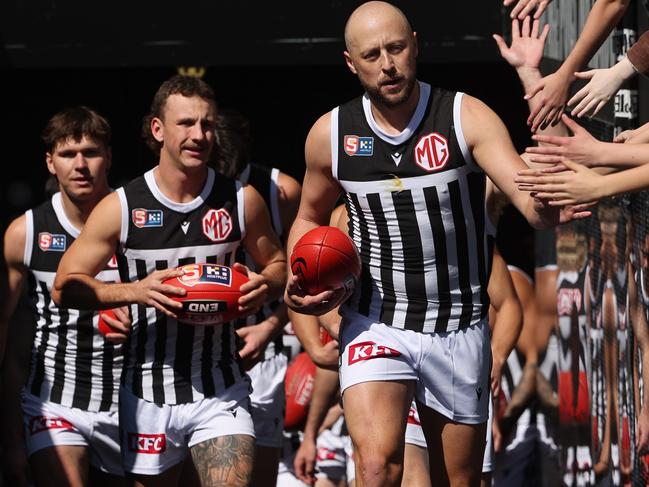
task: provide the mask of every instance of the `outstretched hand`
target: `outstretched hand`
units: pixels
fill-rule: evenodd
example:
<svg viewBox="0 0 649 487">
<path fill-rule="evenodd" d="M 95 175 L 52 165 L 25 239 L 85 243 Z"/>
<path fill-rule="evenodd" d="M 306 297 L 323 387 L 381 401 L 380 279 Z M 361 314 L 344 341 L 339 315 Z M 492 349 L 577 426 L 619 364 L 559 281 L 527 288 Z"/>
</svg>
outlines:
<svg viewBox="0 0 649 487">
<path fill-rule="evenodd" d="M 516 3 L 510 14 L 511 18 L 515 18 L 522 19 L 529 15 L 534 11 L 534 18 L 539 19 L 547 7 L 551 2 L 551 0 L 504 0 L 503 5 L 507 7 L 515 3 Z"/>
<path fill-rule="evenodd" d="M 544 44 L 550 28 L 547 23 L 539 33 L 540 24 L 539 20 L 535 20 L 531 23 L 529 16 L 525 16 L 521 27 L 519 19 L 513 18 L 511 31 L 512 35 L 512 41 L 509 48 L 502 36 L 496 34 L 492 35 L 499 49 L 501 55 L 513 68 L 526 68 L 537 69 L 543 56 Z"/>
<path fill-rule="evenodd" d="M 530 89 L 524 98 L 527 100 L 539 96 L 540 102 L 531 112 L 526 123 L 531 127 L 532 132 L 536 132 L 539 128 L 544 129 L 550 124 L 555 125 L 559 122 L 567 100 L 570 86 L 574 80 L 574 74 L 567 75 L 560 71 L 558 71 L 543 78 Z"/>
</svg>

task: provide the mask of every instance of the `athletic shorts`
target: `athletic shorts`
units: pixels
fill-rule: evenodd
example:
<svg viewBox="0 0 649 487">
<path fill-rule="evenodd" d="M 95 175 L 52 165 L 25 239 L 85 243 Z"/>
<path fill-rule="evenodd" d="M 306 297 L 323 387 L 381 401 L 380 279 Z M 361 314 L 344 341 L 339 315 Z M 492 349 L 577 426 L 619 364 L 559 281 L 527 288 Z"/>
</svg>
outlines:
<svg viewBox="0 0 649 487">
<path fill-rule="evenodd" d="M 293 466 L 294 458 L 302 440 L 302 432 L 282 432 L 282 457 L 279 463 L 276 487 L 308 487 L 308 484 L 301 481 L 296 477 Z"/>
<path fill-rule="evenodd" d="M 217 397 L 204 398 L 191 403 L 173 405 L 157 404 L 139 398 L 123 387 L 120 390 L 120 409 L 122 456 L 124 470 L 132 473 L 148 475 L 157 475 L 185 460 L 190 448 L 204 441 L 223 436 L 236 435 L 246 435 L 254 437 L 252 418 L 249 412 L 249 385 L 247 381 L 241 381 L 226 390 L 228 400 L 223 400 Z"/>
<path fill-rule="evenodd" d="M 415 401 L 414 400 L 410 407 L 405 436 L 405 443 L 413 445 L 427 449 L 427 445 L 419 417 Z M 483 459 L 482 473 L 492 472 L 494 468 L 494 457 L 492 429 L 493 413 L 493 403 L 489 400 L 489 415 L 487 425 L 486 438 L 486 442 Z"/>
<path fill-rule="evenodd" d="M 535 237 L 534 245 L 535 251 L 535 270 L 557 270 L 556 237 L 556 228 L 547 228 L 549 229 L 535 230 Z"/>
<path fill-rule="evenodd" d="M 248 373 L 252 383 L 253 391 L 250 396 L 251 406 L 250 410 L 254 426 L 257 445 L 263 447 L 282 448 L 282 433 L 284 422 L 284 412 L 285 398 L 284 381 L 288 361 L 286 355 L 278 354 L 255 365 Z"/>
<path fill-rule="evenodd" d="M 319 434 L 317 440 L 316 472 L 316 477 L 321 478 L 327 478 L 333 482 L 337 482 L 346 477 L 346 469 L 347 461 L 345 449 L 345 436 L 337 434 L 329 429 Z"/>
<path fill-rule="evenodd" d="M 348 311 L 342 319 L 340 338 L 341 351 L 339 372 L 342 392 L 350 387 L 362 382 L 412 380 L 417 382 L 416 397 L 421 403 L 454 421 L 466 424 L 477 424 L 486 422 L 488 418 L 488 406 L 490 399 L 489 379 L 491 364 L 490 329 L 486 319 L 475 325 L 451 332 L 428 334 L 399 329 L 375 322 L 364 316 Z"/>
<path fill-rule="evenodd" d="M 44 448 L 55 446 L 82 446 L 88 449 L 92 465 L 102 471 L 114 475 L 124 476 L 121 464 L 120 452 L 118 415 L 117 411 L 92 412 L 60 405 L 52 402 L 44 401 L 40 398 L 28 393 L 24 393 L 22 404 L 24 413 L 26 445 L 28 456 Z"/>
</svg>

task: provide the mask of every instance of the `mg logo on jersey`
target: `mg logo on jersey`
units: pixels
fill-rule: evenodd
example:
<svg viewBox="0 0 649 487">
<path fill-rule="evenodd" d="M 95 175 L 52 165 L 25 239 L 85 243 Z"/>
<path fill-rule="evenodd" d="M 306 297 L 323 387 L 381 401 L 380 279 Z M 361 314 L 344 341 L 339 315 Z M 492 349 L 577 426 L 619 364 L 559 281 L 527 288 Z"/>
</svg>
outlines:
<svg viewBox="0 0 649 487">
<path fill-rule="evenodd" d="M 47 232 L 40 232 L 38 239 L 40 249 L 44 251 L 53 251 L 64 252 L 66 249 L 66 235 L 62 234 L 51 234 Z"/>
<path fill-rule="evenodd" d="M 130 451 L 138 453 L 151 454 L 160 454 L 166 450 L 166 438 L 165 434 L 146 434 L 132 433 L 128 432 L 128 447 Z"/>
<path fill-rule="evenodd" d="M 150 210 L 139 208 L 132 210 L 132 220 L 135 226 L 139 228 L 162 227 L 163 225 L 163 214 L 162 210 Z"/>
<path fill-rule="evenodd" d="M 202 229 L 204 234 L 213 242 L 217 242 L 225 240 L 230 234 L 233 228 L 232 219 L 227 210 L 222 208 L 218 210 L 211 209 L 203 216 L 202 223 Z"/>
<path fill-rule="evenodd" d="M 576 306 L 577 312 L 580 312 L 582 307 L 582 297 L 581 290 L 577 288 L 560 288 L 558 292 L 557 301 L 559 315 L 564 316 L 571 316 L 573 304 Z"/>
<path fill-rule="evenodd" d="M 449 156 L 448 144 L 446 138 L 439 134 L 435 133 L 431 133 L 420 138 L 414 149 L 415 162 L 425 170 L 430 172 L 442 169 L 447 163 Z"/>
<path fill-rule="evenodd" d="M 360 361 L 384 357 L 396 357 L 402 355 L 399 351 L 385 346 L 376 344 L 375 342 L 368 341 L 366 342 L 361 342 L 350 346 L 348 356 L 348 364 L 351 365 Z"/>
<path fill-rule="evenodd" d="M 70 422 L 63 418 L 59 417 L 50 417 L 38 416 L 36 417 L 32 417 L 29 423 L 29 427 L 30 435 L 34 435 L 41 432 L 49 430 L 58 429 L 75 430 L 75 427 Z"/>
<path fill-rule="evenodd" d="M 373 149 L 374 137 L 361 137 L 354 135 L 345 135 L 344 140 L 344 149 L 347 154 L 351 156 L 369 156 L 373 155 Z"/>
</svg>

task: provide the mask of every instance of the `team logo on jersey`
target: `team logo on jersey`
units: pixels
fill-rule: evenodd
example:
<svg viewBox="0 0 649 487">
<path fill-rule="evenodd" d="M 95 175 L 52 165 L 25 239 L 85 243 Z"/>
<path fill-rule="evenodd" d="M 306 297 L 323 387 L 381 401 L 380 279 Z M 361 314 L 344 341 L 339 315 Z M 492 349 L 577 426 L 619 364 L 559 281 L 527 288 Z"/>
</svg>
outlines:
<svg viewBox="0 0 649 487">
<path fill-rule="evenodd" d="M 233 224 L 232 219 L 229 213 L 226 209 L 222 208 L 217 210 L 211 209 L 203 216 L 202 223 L 202 231 L 212 242 L 219 242 L 225 240 L 230 234 L 233 228 Z"/>
<path fill-rule="evenodd" d="M 361 342 L 354 344 L 349 347 L 348 358 L 348 365 L 351 365 L 360 361 L 368 360 L 377 358 L 388 357 L 396 357 L 402 355 L 399 351 L 383 345 L 379 345 L 371 341 L 367 341 L 365 342 Z"/>
<path fill-rule="evenodd" d="M 449 158 L 449 152 L 447 139 L 443 136 L 437 133 L 431 133 L 420 138 L 414 149 L 415 162 L 423 169 L 430 172 L 442 169 L 446 164 Z"/>
<path fill-rule="evenodd" d="M 116 255 L 113 254 L 113 255 L 109 261 L 107 262 L 106 267 L 109 269 L 117 269 L 118 266 L 117 261 Z"/>
<path fill-rule="evenodd" d="M 574 305 L 578 313 L 581 311 L 582 305 L 582 297 L 581 290 L 577 288 L 560 288 L 558 291 L 557 302 L 559 315 L 564 316 L 570 316 Z"/>
<path fill-rule="evenodd" d="M 75 430 L 75 427 L 70 422 L 63 418 L 59 417 L 52 417 L 39 416 L 30 418 L 29 427 L 30 436 L 48 430 L 58 429 Z"/>
<path fill-rule="evenodd" d="M 231 286 L 232 280 L 231 270 L 229 267 L 215 264 L 189 264 L 180 267 L 184 274 L 177 278 L 185 285 L 191 287 L 199 283 L 215 284 L 225 286 Z"/>
<path fill-rule="evenodd" d="M 350 156 L 372 156 L 373 154 L 374 137 L 361 137 L 354 135 L 344 135 L 344 152 Z"/>
<path fill-rule="evenodd" d="M 38 238 L 39 246 L 42 251 L 51 251 L 64 252 L 66 249 L 66 235 L 62 234 L 52 234 L 48 232 L 40 232 Z"/>
<path fill-rule="evenodd" d="M 163 214 L 162 210 L 150 210 L 139 208 L 132 210 L 132 221 L 136 227 L 140 228 L 163 227 Z"/>
<path fill-rule="evenodd" d="M 132 452 L 147 454 L 158 454 L 163 453 L 166 449 L 166 434 L 147 434 L 133 433 L 129 432 L 127 437 L 128 441 L 128 449 Z"/>
</svg>

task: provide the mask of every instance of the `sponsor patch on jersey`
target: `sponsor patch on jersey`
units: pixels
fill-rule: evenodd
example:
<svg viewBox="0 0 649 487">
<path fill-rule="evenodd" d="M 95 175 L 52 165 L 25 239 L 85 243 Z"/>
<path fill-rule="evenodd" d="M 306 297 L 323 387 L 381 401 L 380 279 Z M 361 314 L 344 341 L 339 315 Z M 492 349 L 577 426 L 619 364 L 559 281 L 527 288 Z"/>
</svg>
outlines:
<svg viewBox="0 0 649 487">
<path fill-rule="evenodd" d="M 417 143 L 414 150 L 415 163 L 428 172 L 436 171 L 442 169 L 446 164 L 449 158 L 449 152 L 447 139 L 443 136 L 437 133 L 431 133 L 421 137 Z"/>
<path fill-rule="evenodd" d="M 127 436 L 128 446 L 129 451 L 137 453 L 150 454 L 158 454 L 163 453 L 166 449 L 166 434 L 149 434 L 133 433 L 129 432 Z"/>
<path fill-rule="evenodd" d="M 138 208 L 132 210 L 132 221 L 136 227 L 140 228 L 163 227 L 163 214 L 162 210 L 151 210 Z"/>
<path fill-rule="evenodd" d="M 29 429 L 30 435 L 34 435 L 44 431 L 57 429 L 74 430 L 76 429 L 70 422 L 63 418 L 59 417 L 53 417 L 37 416 L 31 418 L 29 422 Z"/>
<path fill-rule="evenodd" d="M 576 288 L 561 288 L 558 290 L 557 301 L 558 314 L 561 316 L 570 316 L 572 313 L 573 305 L 578 313 L 581 311 L 582 305 L 582 294 L 580 289 Z"/>
<path fill-rule="evenodd" d="M 52 234 L 48 232 L 40 232 L 38 239 L 39 246 L 42 251 L 51 251 L 64 252 L 66 249 L 66 234 Z"/>
<path fill-rule="evenodd" d="M 177 278 L 185 285 L 191 287 L 200 283 L 214 284 L 229 287 L 232 283 L 232 276 L 230 267 L 215 264 L 188 264 L 181 267 L 185 274 Z"/>
<path fill-rule="evenodd" d="M 217 210 L 211 209 L 203 216 L 202 223 L 202 231 L 212 242 L 219 242 L 224 240 L 231 234 L 233 227 L 232 219 L 229 213 L 226 209 L 222 208 Z"/>
<path fill-rule="evenodd" d="M 374 137 L 362 137 L 354 135 L 344 135 L 344 152 L 350 156 L 372 156 L 373 154 Z"/>
<path fill-rule="evenodd" d="M 348 365 L 352 365 L 355 363 L 366 360 L 387 357 L 396 357 L 402 355 L 399 351 L 383 345 L 379 345 L 371 341 L 364 342 L 361 342 L 354 344 L 349 347 L 348 360 Z"/>
</svg>

